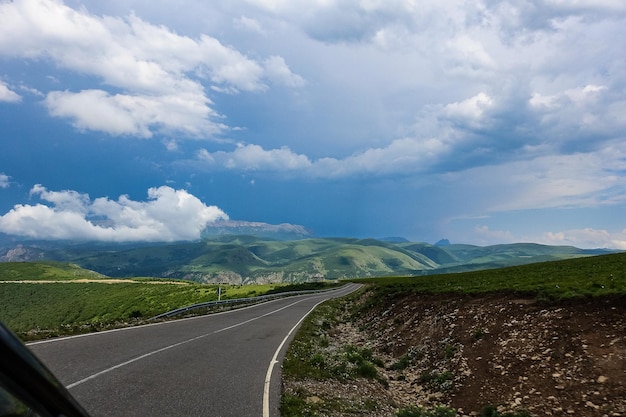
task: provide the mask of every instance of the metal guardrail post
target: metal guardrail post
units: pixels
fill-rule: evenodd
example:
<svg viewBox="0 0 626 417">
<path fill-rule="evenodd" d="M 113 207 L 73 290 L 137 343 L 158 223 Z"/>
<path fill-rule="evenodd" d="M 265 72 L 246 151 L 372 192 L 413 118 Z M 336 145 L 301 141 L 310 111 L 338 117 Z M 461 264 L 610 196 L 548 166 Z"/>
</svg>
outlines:
<svg viewBox="0 0 626 417">
<path fill-rule="evenodd" d="M 195 304 L 176 309 L 171 311 L 160 314 L 149 319 L 150 320 L 156 320 L 171 317 L 190 311 L 207 307 L 215 306 L 223 304 L 241 304 L 253 302 L 261 302 L 284 297 L 324 292 L 336 289 L 338 288 L 332 288 L 334 289 L 316 290 L 312 290 L 294 291 L 261 296 L 244 298 L 219 300 Z"/>
</svg>

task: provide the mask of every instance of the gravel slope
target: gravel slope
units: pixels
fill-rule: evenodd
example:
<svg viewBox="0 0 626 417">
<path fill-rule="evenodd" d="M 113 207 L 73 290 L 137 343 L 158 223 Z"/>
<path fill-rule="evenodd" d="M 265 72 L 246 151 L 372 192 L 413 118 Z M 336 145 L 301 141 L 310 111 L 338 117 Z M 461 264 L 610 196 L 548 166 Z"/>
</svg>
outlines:
<svg viewBox="0 0 626 417">
<path fill-rule="evenodd" d="M 549 302 L 503 294 L 486 296 L 416 295 L 396 298 L 351 320 L 344 320 L 335 328 L 329 330 L 330 350 L 349 344 L 370 347 L 386 366 L 378 371 L 389 382 L 387 387 L 375 380 L 359 379 L 347 382 L 304 380 L 285 380 L 285 392 L 306 391 L 310 403 L 353 402 L 355 410 L 369 406 L 368 416 L 394 416 L 397 410 L 411 406 L 423 406 L 431 410 L 438 406 L 445 406 L 456 410 L 458 416 L 501 415 L 510 412 L 516 415 L 551 416 L 626 416 L 626 301 L 625 297 Z M 344 411 L 323 415 L 353 415 Z"/>
</svg>

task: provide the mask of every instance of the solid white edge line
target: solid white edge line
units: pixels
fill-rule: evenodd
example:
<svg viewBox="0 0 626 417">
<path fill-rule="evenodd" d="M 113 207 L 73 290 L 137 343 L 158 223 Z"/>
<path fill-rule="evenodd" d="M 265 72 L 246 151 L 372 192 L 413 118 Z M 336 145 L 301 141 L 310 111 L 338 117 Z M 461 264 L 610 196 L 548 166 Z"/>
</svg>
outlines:
<svg viewBox="0 0 626 417">
<path fill-rule="evenodd" d="M 306 317 L 318 306 L 324 302 L 332 298 L 330 298 L 321 301 L 313 306 L 291 329 L 287 334 L 278 347 L 275 352 L 270 362 L 266 375 L 264 384 L 263 405 L 263 417 L 270 417 L 270 388 L 271 378 L 275 364 L 279 362 L 277 359 L 280 352 L 290 336 Z M 353 291 L 345 293 L 348 294 Z"/>
<path fill-rule="evenodd" d="M 271 377 L 273 370 L 275 364 L 278 363 L 277 357 L 288 339 L 293 332 L 310 313 L 320 304 L 328 300 L 322 300 L 311 308 L 290 330 L 280 344 L 276 350 L 271 360 L 266 374 L 264 386 L 263 405 L 263 417 L 270 417 L 270 409 L 269 400 Z"/>
<path fill-rule="evenodd" d="M 218 330 L 191 338 L 144 354 L 124 362 L 108 368 L 66 386 L 67 389 L 71 389 L 88 381 L 96 378 L 107 373 L 135 362 L 144 359 L 153 355 L 206 337 L 212 335 L 244 325 L 251 322 L 265 317 L 290 307 L 303 301 L 304 300 L 298 300 L 293 303 L 252 318 Z"/>
<path fill-rule="evenodd" d="M 26 343 L 26 346 L 29 346 L 43 344 L 58 342 L 73 339 L 101 335 L 109 333 L 134 330 L 146 327 L 166 325 L 182 321 L 194 320 L 223 315 L 253 308 L 266 304 L 279 301 L 282 299 L 276 299 L 248 306 L 220 312 L 183 318 L 164 321 L 154 323 L 150 323 L 133 326 L 112 329 L 89 333 L 79 334 L 35 341 Z M 293 296 L 297 298 L 302 296 Z"/>
<path fill-rule="evenodd" d="M 257 307 L 266 304 L 280 301 L 281 299 L 275 299 L 235 309 L 205 315 L 201 315 L 176 319 L 153 323 L 149 323 L 140 325 L 106 330 L 95 332 L 59 337 L 24 343 L 26 346 L 30 346 L 42 344 L 58 342 L 78 338 L 100 335 L 110 333 L 130 330 L 153 326 L 165 325 L 181 321 L 193 320 L 216 316 L 233 313 L 237 311 L 249 309 Z M 345 289 L 343 286 L 339 288 L 329 290 L 329 292 Z M 309 294 L 305 295 L 292 296 L 295 298 L 300 297 L 308 297 Z"/>
</svg>

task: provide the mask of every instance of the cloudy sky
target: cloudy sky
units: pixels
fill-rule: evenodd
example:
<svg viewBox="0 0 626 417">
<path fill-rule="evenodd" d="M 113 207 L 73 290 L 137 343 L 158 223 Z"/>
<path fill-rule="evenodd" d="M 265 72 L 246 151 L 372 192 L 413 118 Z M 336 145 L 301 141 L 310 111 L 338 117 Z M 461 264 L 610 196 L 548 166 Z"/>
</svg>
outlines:
<svg viewBox="0 0 626 417">
<path fill-rule="evenodd" d="M 208 223 L 223 219 L 304 225 L 320 236 L 382 237 L 401 236 L 414 241 L 433 242 L 441 239 L 481 245 L 527 241 L 550 244 L 626 249 L 626 3 L 622 0 L 345 0 L 179 0 L 175 2 L 138 0 L 0 0 L 0 233 L 43 239 L 148 240 L 196 239 Z"/>
</svg>

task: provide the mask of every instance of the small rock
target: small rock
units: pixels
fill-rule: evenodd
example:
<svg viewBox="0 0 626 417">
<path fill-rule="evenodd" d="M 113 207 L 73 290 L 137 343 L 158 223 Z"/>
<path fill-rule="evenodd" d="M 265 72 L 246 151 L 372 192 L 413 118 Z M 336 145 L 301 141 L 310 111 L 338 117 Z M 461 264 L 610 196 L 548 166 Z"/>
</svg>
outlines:
<svg viewBox="0 0 626 417">
<path fill-rule="evenodd" d="M 604 376 L 600 376 L 597 378 L 597 382 L 601 384 L 606 383 L 608 381 L 608 377 Z"/>
</svg>

